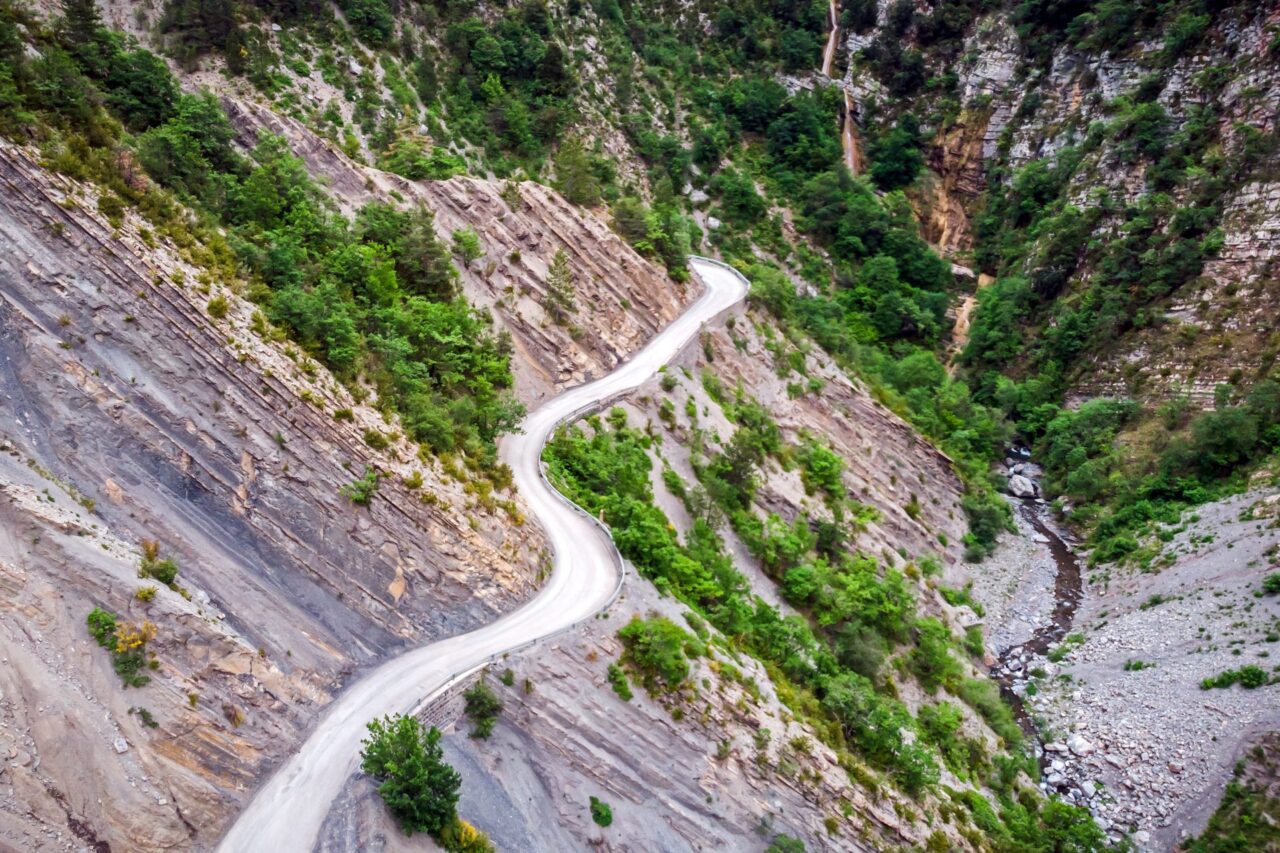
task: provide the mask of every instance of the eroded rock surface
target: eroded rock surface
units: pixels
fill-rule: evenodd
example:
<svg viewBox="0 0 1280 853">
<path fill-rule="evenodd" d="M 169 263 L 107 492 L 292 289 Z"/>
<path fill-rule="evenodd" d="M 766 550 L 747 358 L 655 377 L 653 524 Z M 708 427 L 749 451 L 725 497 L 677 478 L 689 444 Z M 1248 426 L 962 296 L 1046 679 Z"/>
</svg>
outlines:
<svg viewBox="0 0 1280 853">
<path fill-rule="evenodd" d="M 482 508 L 437 463 L 418 460 L 413 446 L 306 357 L 251 332 L 253 308 L 216 284 L 230 306 L 226 320 L 214 321 L 204 310 L 210 291 L 165 239 L 153 248 L 132 216 L 116 232 L 93 214 L 95 191 L 45 173 L 26 152 L 7 146 L 0 153 L 8 188 L 0 225 L 0 423 L 18 469 L 39 472 L 48 485 L 6 479 L 5 489 L 65 491 L 79 501 L 76 528 L 110 530 L 118 551 L 113 562 L 89 561 L 38 531 L 42 522 L 18 515 L 5 523 L 6 616 L 1 623 L 23 663 L 5 669 L 4 693 L 17 770 L 0 780 L 9 787 L 2 839 L 27 849 L 58 843 L 59 832 L 121 850 L 210 845 L 255 784 L 286 754 L 331 695 L 364 667 L 406 647 L 487 622 L 533 591 L 544 548 L 539 530 Z M 148 687 L 124 695 L 106 652 L 91 644 L 83 619 L 95 605 L 155 620 L 160 669 Z M 134 600 L 139 542 L 153 538 L 181 567 L 179 583 L 190 592 L 198 617 L 161 597 L 147 609 Z M 355 508 L 338 493 L 370 463 L 387 473 L 370 508 Z M 657 274 L 645 261 L 633 278 L 595 249 L 597 272 L 619 294 Z M 602 359 L 619 359 L 644 340 L 648 327 L 634 322 L 600 351 Z M 544 346 L 520 349 L 525 371 L 557 375 Z M 631 303 L 651 308 L 654 327 L 675 304 L 664 289 L 650 305 L 638 286 Z M 147 808 L 125 809 L 113 793 L 136 786 L 152 798 Z M 360 437 L 370 427 L 392 436 L 391 448 L 374 452 Z M 159 728 L 144 726 L 127 713 L 133 702 L 148 709 Z M 37 604 L 57 592 L 59 611 L 41 614 Z M 400 484 L 415 472 L 424 476 L 417 491 Z M 337 408 L 353 409 L 351 423 L 334 420 Z"/>
</svg>

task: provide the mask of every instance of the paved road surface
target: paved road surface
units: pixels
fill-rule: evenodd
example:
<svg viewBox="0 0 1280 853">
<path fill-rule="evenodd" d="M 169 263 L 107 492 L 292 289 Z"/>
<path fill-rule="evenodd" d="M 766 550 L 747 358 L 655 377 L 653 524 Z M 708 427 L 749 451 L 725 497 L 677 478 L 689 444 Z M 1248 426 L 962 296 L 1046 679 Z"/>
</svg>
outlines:
<svg viewBox="0 0 1280 853">
<path fill-rule="evenodd" d="M 554 550 L 554 569 L 546 586 L 528 604 L 483 628 L 416 649 L 390 660 L 347 688 L 331 705 L 303 745 L 259 791 L 221 841 L 220 853 L 311 851 L 330 806 L 358 764 L 359 747 L 369 720 L 388 714 L 411 712 L 447 685 L 455 674 L 473 670 L 495 656 L 567 627 L 594 614 L 609 602 L 618 584 L 618 568 L 613 547 L 603 531 L 556 494 L 539 476 L 541 450 L 557 425 L 592 404 L 635 388 L 672 359 L 705 323 L 745 298 L 746 284 L 737 274 L 711 262 L 692 258 L 690 267 L 705 286 L 703 296 L 629 361 L 599 380 L 567 390 L 528 415 L 521 434 L 505 437 L 499 448 L 501 458 L 512 467 L 518 490 L 546 532 Z"/>
</svg>

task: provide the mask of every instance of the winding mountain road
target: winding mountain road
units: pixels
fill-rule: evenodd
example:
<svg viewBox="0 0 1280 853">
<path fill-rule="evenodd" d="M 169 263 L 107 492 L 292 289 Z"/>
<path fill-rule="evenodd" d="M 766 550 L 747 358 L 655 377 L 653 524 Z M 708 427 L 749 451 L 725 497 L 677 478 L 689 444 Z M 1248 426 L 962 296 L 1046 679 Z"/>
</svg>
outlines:
<svg viewBox="0 0 1280 853">
<path fill-rule="evenodd" d="M 632 358 L 601 379 L 567 390 L 528 415 L 521 433 L 504 438 L 499 447 L 500 456 L 512 469 L 519 492 L 546 532 L 555 553 L 553 571 L 545 587 L 528 604 L 482 628 L 413 650 L 386 662 L 346 689 L 331 705 L 303 745 L 258 792 L 220 842 L 219 853 L 311 851 L 332 803 L 358 765 L 358 755 L 367 722 L 382 715 L 414 712 L 458 679 L 502 654 L 569 627 L 599 611 L 613 599 L 620 581 L 618 555 L 605 531 L 551 488 L 540 473 L 541 449 L 558 425 L 640 385 L 670 361 L 707 322 L 745 298 L 747 283 L 735 272 L 714 262 L 694 258 L 689 265 L 706 288 L 697 301 Z"/>
</svg>

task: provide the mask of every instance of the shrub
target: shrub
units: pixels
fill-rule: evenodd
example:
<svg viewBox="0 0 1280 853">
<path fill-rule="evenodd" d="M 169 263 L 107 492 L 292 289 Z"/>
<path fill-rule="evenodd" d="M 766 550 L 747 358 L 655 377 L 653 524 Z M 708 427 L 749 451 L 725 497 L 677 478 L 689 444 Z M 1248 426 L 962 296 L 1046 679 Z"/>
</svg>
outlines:
<svg viewBox="0 0 1280 853">
<path fill-rule="evenodd" d="M 492 690 L 485 681 L 481 680 L 464 693 L 466 714 L 473 724 L 472 737 L 486 740 L 491 734 L 502 707 L 502 701 Z"/>
<path fill-rule="evenodd" d="M 1227 670 L 1215 676 L 1204 679 L 1201 683 L 1201 689 L 1228 688 L 1237 683 L 1247 689 L 1253 689 L 1266 685 L 1268 681 L 1267 673 L 1260 666 L 1249 664 L 1237 670 Z"/>
<path fill-rule="evenodd" d="M 801 840 L 785 834 L 780 834 L 773 837 L 771 843 L 764 853 L 805 853 L 805 845 Z"/>
<path fill-rule="evenodd" d="M 844 496 L 844 489 L 841 477 L 843 462 L 840 457 L 827 447 L 816 443 L 809 443 L 803 447 L 799 455 L 802 468 L 801 472 L 802 480 L 807 491 L 812 492 L 820 489 L 833 499 Z"/>
<path fill-rule="evenodd" d="M 448 853 L 495 853 L 496 848 L 490 839 L 482 832 L 466 821 L 456 817 L 439 833 L 437 840 L 441 847 Z"/>
<path fill-rule="evenodd" d="M 637 616 L 617 633 L 626 648 L 624 659 L 640 673 L 643 685 L 651 693 L 677 690 L 689 675 L 689 663 L 686 654 L 699 655 L 704 652 L 702 642 L 663 616 L 645 620 Z"/>
<path fill-rule="evenodd" d="M 630 701 L 634 695 L 629 685 L 625 672 L 616 664 L 611 663 L 608 668 L 608 679 L 613 689 L 623 701 Z"/>
<path fill-rule="evenodd" d="M 159 543 L 154 540 L 144 540 L 142 544 L 143 552 L 138 573 L 139 578 L 148 578 L 156 580 L 171 588 L 175 588 L 176 580 L 179 569 L 175 561 L 170 558 L 159 559 Z"/>
<path fill-rule="evenodd" d="M 103 192 L 97 203 L 97 208 L 108 220 L 113 227 L 119 228 L 123 222 L 123 218 L 125 209 L 123 201 L 113 193 Z"/>
<path fill-rule="evenodd" d="M 377 450 L 385 450 L 390 446 L 390 442 L 387 436 L 379 431 L 372 429 L 364 430 L 363 437 L 366 444 L 371 448 Z"/>
<path fill-rule="evenodd" d="M 157 587 L 153 585 L 145 585 L 138 588 L 135 592 L 134 596 L 137 601 L 144 603 L 148 603 L 153 600 L 157 592 Z"/>
<path fill-rule="evenodd" d="M 212 298 L 207 304 L 207 310 L 210 316 L 216 319 L 224 319 L 227 315 L 229 308 L 228 302 L 224 296 L 219 295 Z"/>
<path fill-rule="evenodd" d="M 1262 585 L 1263 592 L 1267 594 L 1276 594 L 1280 595 L 1280 572 L 1276 572 L 1270 574 L 1264 578 Z"/>
<path fill-rule="evenodd" d="M 590 810 L 593 821 L 598 825 L 602 827 L 606 827 L 610 826 L 613 820 L 612 810 L 610 805 L 594 796 L 590 796 Z"/>
<path fill-rule="evenodd" d="M 991 729 L 1004 740 L 1007 747 L 1014 749 L 1020 746 L 1023 740 L 1023 734 L 1010 709 L 1003 701 L 995 684 L 990 681 L 979 679 L 967 679 L 959 684 L 957 695 L 983 718 Z"/>
<path fill-rule="evenodd" d="M 141 687 L 150 682 L 150 677 L 141 671 L 148 666 L 146 651 L 147 643 L 156 637 L 157 627 L 149 621 L 134 623 L 120 620 L 116 614 L 96 607 L 86 617 L 87 628 L 97 644 L 111 653 L 113 670 L 118 674 L 126 687 Z"/>
<path fill-rule="evenodd" d="M 948 684 L 961 675 L 963 670 L 959 662 L 950 653 L 952 644 L 949 630 L 944 624 L 933 618 L 925 618 L 916 621 L 917 638 L 916 646 L 909 655 L 909 667 L 927 690 L 933 691 L 943 684 Z"/>
<path fill-rule="evenodd" d="M 340 494 L 356 505 L 363 506 L 368 506 L 377 490 L 379 479 L 379 473 L 371 466 L 366 466 L 364 474 L 361 478 L 340 488 Z"/>
<path fill-rule="evenodd" d="M 95 607 L 87 616 L 86 621 L 91 635 L 101 648 L 114 649 L 117 618 L 114 613 Z"/>
<path fill-rule="evenodd" d="M 384 45 L 394 32 L 394 19 L 386 0 L 341 0 L 340 6 L 347 20 L 360 39 L 375 47 Z"/>
</svg>

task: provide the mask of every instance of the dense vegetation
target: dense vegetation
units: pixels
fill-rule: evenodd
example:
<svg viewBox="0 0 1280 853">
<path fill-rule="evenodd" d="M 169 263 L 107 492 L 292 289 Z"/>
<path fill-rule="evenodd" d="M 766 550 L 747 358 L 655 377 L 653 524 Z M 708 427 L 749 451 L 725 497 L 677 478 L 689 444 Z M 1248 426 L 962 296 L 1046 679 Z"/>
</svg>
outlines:
<svg viewBox="0 0 1280 853">
<path fill-rule="evenodd" d="M 739 397 L 724 406 L 738 426 L 731 440 L 719 451 L 703 445 L 696 455 L 700 483 L 684 496 L 695 523 L 683 541 L 653 502 L 648 451 L 653 439 L 627 425 L 623 410 L 589 420 L 589 429 L 562 429 L 548 446 L 545 458 L 560 490 L 593 514 L 602 513 L 621 552 L 661 589 L 672 593 L 713 626 L 730 649 L 748 652 L 765 664 L 783 699 L 839 753 L 852 773 L 862 761 L 885 772 L 903 789 L 916 795 L 938 782 L 940 762 L 962 778 L 980 781 L 1000 792 L 1001 825 L 1009 842 L 1041 832 L 1033 803 L 1014 797 L 1013 778 L 1028 759 L 1021 752 L 1021 733 L 990 682 L 968 677 L 961 644 L 940 621 L 919 618 L 905 576 L 841 545 L 857 523 L 859 507 L 841 495 L 829 496 L 837 523 L 801 518 L 791 526 L 774 517 L 763 520 L 747 509 L 764 457 L 795 457 L 806 469 L 816 491 L 829 482 L 829 458 L 812 447 L 784 447 L 778 430 L 758 403 Z M 690 676 L 692 662 L 709 653 L 708 641 L 662 617 L 634 621 L 619 632 L 626 648 L 624 660 L 652 693 L 675 696 L 698 689 Z M 1005 738 L 1005 751 L 991 756 L 984 745 L 959 733 L 962 711 L 947 700 L 926 706 L 917 719 L 893 693 L 891 669 L 909 672 L 929 691 L 954 696 L 986 720 Z M 784 595 L 805 616 L 785 616 L 753 594 L 725 551 L 716 520 L 727 519 L 778 582 Z M 1065 820 L 1062 829 L 1088 840 L 1080 850 L 1099 843 L 1096 826 L 1087 817 Z M 911 574 L 934 570 L 927 561 Z"/>
<path fill-rule="evenodd" d="M 921 122 L 906 114 L 870 135 L 871 183 L 841 170 L 834 90 L 788 94 L 771 74 L 814 66 L 820 54 L 827 7 L 757 2 L 715 6 L 710 34 L 683 24 L 678 14 L 641 4 L 593 3 L 592 35 L 617 91 L 611 92 L 624 134 L 644 170 L 643 181 L 621 181 L 614 164 L 579 136 L 583 95 L 566 46 L 584 34 L 572 16 L 558 19 L 540 0 L 529 0 L 493 13 L 455 4 L 425 3 L 394 9 L 380 0 L 340 3 L 345 22 L 320 6 L 171 0 L 159 22 L 166 47 L 185 65 L 221 51 L 230 75 L 241 75 L 351 153 L 418 180 L 444 177 L 477 164 L 497 175 L 544 175 L 578 205 L 607 204 L 617 232 L 681 279 L 687 253 L 708 238 L 694 223 L 686 183 L 704 189 L 720 224 L 708 239 L 726 258 L 800 271 L 818 290 L 802 299 L 775 287 L 772 302 L 794 335 L 811 335 L 879 389 L 885 399 L 955 457 L 970 489 L 971 557 L 982 557 L 1009 519 L 986 479 L 985 462 L 1006 436 L 996 419 L 939 369 L 915 369 L 943 340 L 951 277 L 948 268 L 919 237 L 909 205 L 898 190 L 911 184 L 923 165 Z M 67 56 L 75 109 L 45 103 L 20 52 L 9 52 L 18 103 L 98 146 L 118 137 L 137 148 L 139 162 L 161 183 L 232 230 L 220 259 L 224 275 L 237 266 L 250 275 L 265 316 L 285 328 L 355 389 L 375 388 L 383 404 L 399 409 L 409 433 L 433 449 L 483 457 L 519 414 L 509 396 L 508 344 L 456 297 L 448 251 L 435 240 L 429 213 L 372 207 L 348 222 L 334 212 L 280 143 L 264 138 L 249 161 L 232 153 L 230 128 L 212 98 L 180 94 L 160 61 L 101 28 L 90 4 L 82 4 L 64 27 L 37 39 Z M 350 125 L 336 111 L 302 110 L 289 81 L 314 69 L 352 105 Z M 784 236 L 778 204 L 795 209 L 805 241 Z M 575 309 L 561 287 L 547 308 L 560 323 Z M 96 119 L 98 101 L 125 122 L 123 135 Z M 263 13 L 285 29 L 272 39 L 260 24 Z M 474 256 L 462 242 L 452 248 L 464 262 Z M 115 193 L 134 204 L 137 192 Z M 915 355 L 908 371 L 894 368 Z"/>
<path fill-rule="evenodd" d="M 1046 461 L 1048 491 L 1073 505 L 1072 519 L 1092 530 L 1095 562 L 1129 559 L 1150 567 L 1161 543 L 1143 535 L 1178 523 L 1182 509 L 1239 489 L 1250 470 L 1280 447 L 1280 385 L 1268 377 L 1275 355 L 1265 355 L 1255 376 L 1239 371 L 1217 390 L 1214 409 L 1198 412 L 1189 397 L 1177 395 L 1145 408 L 1131 400 L 1096 400 L 1075 411 L 1060 408 L 1065 391 L 1088 376 L 1095 357 L 1123 335 L 1170 326 L 1164 310 L 1175 293 L 1185 298 L 1224 240 L 1218 224 L 1228 190 L 1256 178 L 1277 149 L 1277 138 L 1240 124 L 1228 136 L 1222 131 L 1222 67 L 1207 69 L 1186 84 L 1203 96 L 1177 123 L 1159 99 L 1167 78 L 1156 72 L 1107 105 L 1108 119 L 1091 125 L 1075 145 L 1011 172 L 998 162 L 990 169 L 988 199 L 976 226 L 976 260 L 998 280 L 981 292 L 964 361 L 976 398 L 1006 414 Z M 1044 29 L 1046 20 L 1071 21 L 1067 37 L 1086 50 L 1125 48 L 1143 32 L 1165 32 L 1166 41 L 1185 38 L 1186 14 L 1200 15 L 1194 3 L 1155 5 L 1098 3 L 1040 4 L 1030 0 L 1018 8 L 1026 23 L 1021 32 L 1032 55 L 1061 34 Z M 1145 190 L 1127 202 L 1102 188 L 1079 206 L 1072 188 L 1096 173 L 1100 162 L 1145 174 Z M 1196 325 L 1176 329 L 1179 347 L 1204 348 L 1213 344 Z M 1126 24 L 1118 29 L 1094 16 L 1103 8 Z M 1197 25 L 1201 32 L 1210 23 L 1207 12 Z M 1136 394 L 1143 392 L 1140 379 L 1130 384 Z"/>
</svg>

